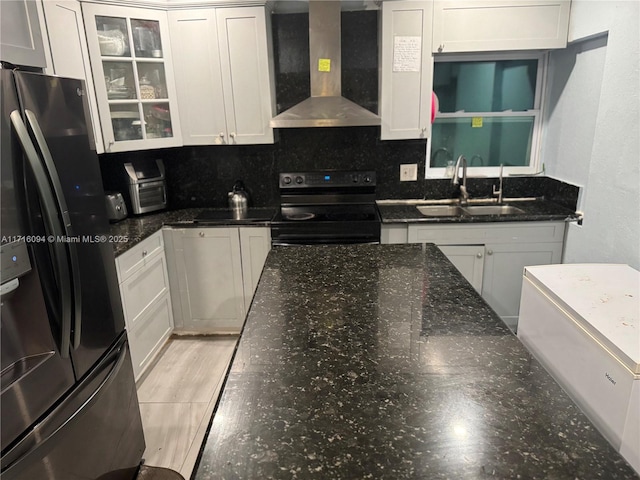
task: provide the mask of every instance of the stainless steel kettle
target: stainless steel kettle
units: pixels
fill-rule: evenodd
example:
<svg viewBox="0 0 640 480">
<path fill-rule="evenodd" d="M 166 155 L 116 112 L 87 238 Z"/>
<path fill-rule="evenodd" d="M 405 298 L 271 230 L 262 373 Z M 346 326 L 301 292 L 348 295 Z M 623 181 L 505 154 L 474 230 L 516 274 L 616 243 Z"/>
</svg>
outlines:
<svg viewBox="0 0 640 480">
<path fill-rule="evenodd" d="M 239 219 L 245 218 L 248 211 L 249 198 L 242 182 L 243 181 L 237 180 L 234 185 L 232 191 L 228 193 L 229 208 L 232 210 L 234 218 Z"/>
</svg>

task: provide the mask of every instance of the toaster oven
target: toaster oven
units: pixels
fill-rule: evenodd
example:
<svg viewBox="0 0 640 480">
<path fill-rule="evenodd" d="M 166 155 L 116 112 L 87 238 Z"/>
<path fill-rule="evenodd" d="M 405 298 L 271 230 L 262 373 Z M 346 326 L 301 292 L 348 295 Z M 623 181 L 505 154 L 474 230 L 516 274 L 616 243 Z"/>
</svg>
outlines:
<svg viewBox="0 0 640 480">
<path fill-rule="evenodd" d="M 138 160 L 130 162 L 124 164 L 128 179 L 129 187 L 129 194 L 133 214 L 141 214 L 156 211 L 166 208 L 167 204 L 167 197 L 164 165 L 161 159 L 153 160 Z"/>
</svg>

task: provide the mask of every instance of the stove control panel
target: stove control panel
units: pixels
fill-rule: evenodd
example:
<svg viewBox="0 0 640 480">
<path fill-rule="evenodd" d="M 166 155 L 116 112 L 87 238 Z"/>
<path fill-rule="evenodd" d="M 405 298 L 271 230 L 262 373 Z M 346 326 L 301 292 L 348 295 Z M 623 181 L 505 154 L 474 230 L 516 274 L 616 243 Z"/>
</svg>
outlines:
<svg viewBox="0 0 640 480">
<path fill-rule="evenodd" d="M 375 171 L 316 171 L 314 172 L 295 172 L 281 173 L 279 177 L 279 185 L 280 189 L 295 188 L 341 187 L 368 187 L 375 186 L 376 182 L 376 176 Z"/>
</svg>

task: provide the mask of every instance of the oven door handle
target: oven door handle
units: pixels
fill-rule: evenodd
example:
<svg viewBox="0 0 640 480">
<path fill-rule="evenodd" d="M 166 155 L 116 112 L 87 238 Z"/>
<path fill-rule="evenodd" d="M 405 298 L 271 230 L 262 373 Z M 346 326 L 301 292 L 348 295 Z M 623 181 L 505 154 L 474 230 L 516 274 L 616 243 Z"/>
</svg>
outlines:
<svg viewBox="0 0 640 480">
<path fill-rule="evenodd" d="M 304 241 L 296 242 L 276 241 L 278 240 L 272 242 L 272 246 L 298 247 L 300 246 L 321 245 L 377 245 L 381 243 L 378 241 L 360 241 L 350 242 L 346 241 L 322 242 L 306 242 Z"/>
</svg>

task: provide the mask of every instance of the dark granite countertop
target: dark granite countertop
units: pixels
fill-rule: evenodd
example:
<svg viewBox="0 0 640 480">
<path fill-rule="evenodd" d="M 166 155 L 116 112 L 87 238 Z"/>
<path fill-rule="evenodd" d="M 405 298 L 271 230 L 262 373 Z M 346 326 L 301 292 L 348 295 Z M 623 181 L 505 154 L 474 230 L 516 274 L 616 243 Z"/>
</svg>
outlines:
<svg viewBox="0 0 640 480">
<path fill-rule="evenodd" d="M 130 217 L 110 225 L 110 235 L 115 239 L 114 246 L 114 254 L 118 256 L 165 226 L 173 226 L 187 228 L 192 227 L 215 226 L 270 226 L 270 221 L 235 220 L 231 218 L 226 218 L 222 215 L 206 224 L 197 223 L 193 221 L 201 214 L 208 211 L 222 212 L 228 212 L 228 209 L 221 208 L 217 209 L 211 208 L 190 208 L 186 209 L 172 210 Z M 277 211 L 273 208 L 257 208 L 251 210 L 262 212 L 261 216 L 269 215 L 273 217 Z"/>
<path fill-rule="evenodd" d="M 473 215 L 429 217 L 422 215 L 416 208 L 416 203 L 395 203 L 378 202 L 378 207 L 383 223 L 459 223 L 534 221 L 576 221 L 580 217 L 574 211 L 550 201 L 543 199 L 533 199 L 524 201 L 512 200 L 505 200 L 502 204 L 515 206 L 524 211 L 523 213 L 504 215 Z M 483 202 L 477 198 L 476 202 Z"/>
<path fill-rule="evenodd" d="M 383 223 L 464 223 L 530 221 L 573 221 L 578 219 L 578 215 L 571 210 L 549 201 L 540 199 L 533 201 L 504 202 L 525 210 L 525 214 L 509 215 L 470 215 L 451 217 L 426 217 L 419 213 L 413 204 L 401 203 L 390 204 L 385 201 L 377 203 Z M 206 211 L 229 212 L 226 208 L 189 208 L 185 209 L 172 210 L 130 217 L 110 226 L 110 234 L 119 241 L 114 241 L 114 252 L 117 257 L 158 230 L 164 225 L 184 227 L 201 227 L 205 224 L 194 223 L 196 217 Z M 210 221 L 206 226 L 270 226 L 270 221 L 236 220 L 222 217 Z M 275 214 L 277 209 L 266 207 L 251 209 L 256 212 L 261 212 L 261 217 L 270 213 Z"/>
<path fill-rule="evenodd" d="M 195 480 L 226 479 L 519 479 L 629 479 L 638 477 L 541 366 L 434 245 L 276 246 L 269 255 L 194 476 Z"/>
</svg>

